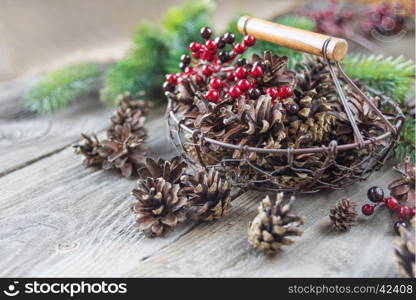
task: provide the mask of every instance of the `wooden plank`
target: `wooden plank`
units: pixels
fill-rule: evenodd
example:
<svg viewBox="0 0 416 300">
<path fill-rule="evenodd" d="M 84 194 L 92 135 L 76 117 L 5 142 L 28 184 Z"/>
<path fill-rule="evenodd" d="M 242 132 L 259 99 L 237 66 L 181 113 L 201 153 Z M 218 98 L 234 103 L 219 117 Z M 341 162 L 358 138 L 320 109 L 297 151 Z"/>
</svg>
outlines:
<svg viewBox="0 0 416 300">
<path fill-rule="evenodd" d="M 120 276 L 128 271 L 138 262 L 178 238 L 183 234 L 192 229 L 192 226 L 179 226 L 178 230 L 160 239 L 148 239 L 134 227 L 134 216 L 130 210 L 133 199 L 129 194 L 135 185 L 135 180 L 124 179 L 115 172 L 105 171 L 85 167 L 81 163 L 82 158 L 73 154 L 73 150 L 69 148 L 7 175 L 0 179 L 2 190 L 0 197 L 0 276 Z M 148 122 L 151 138 L 146 146 L 149 156 L 171 156 L 175 154 L 167 139 L 164 120 L 161 118 Z"/>
<path fill-rule="evenodd" d="M 124 275 L 134 277 L 183 276 L 292 277 L 384 277 L 398 276 L 394 259 L 394 234 L 392 229 L 393 217 L 383 208 L 372 217 L 365 217 L 360 214 L 357 225 L 345 233 L 336 233 L 331 230 L 328 216 L 329 210 L 342 196 L 347 196 L 360 205 L 366 202 L 366 190 L 373 185 L 386 186 L 396 175 L 387 166 L 380 172 L 374 174 L 370 180 L 358 183 L 342 191 L 324 192 L 312 195 L 303 195 L 298 197 L 293 207 L 293 211 L 306 217 L 306 223 L 303 227 L 304 233 L 302 237 L 295 238 L 296 242 L 277 255 L 270 257 L 254 251 L 247 242 L 247 230 L 249 222 L 256 214 L 256 207 L 263 195 L 258 192 L 249 192 L 234 201 L 230 216 L 216 222 L 201 224 L 168 246 L 160 250 L 138 264 L 133 271 Z"/>
<path fill-rule="evenodd" d="M 30 164 L 40 159 L 48 156 L 67 147 L 79 139 L 81 131 L 85 132 L 100 131 L 108 125 L 108 119 L 114 109 L 104 107 L 99 101 L 97 93 L 92 93 L 78 100 L 77 103 L 61 111 L 48 116 L 39 116 L 27 110 L 23 104 L 22 97 L 26 89 L 38 80 L 38 77 L 29 77 L 0 84 L 0 157 L 2 157 L 0 164 L 0 176 Z"/>
</svg>

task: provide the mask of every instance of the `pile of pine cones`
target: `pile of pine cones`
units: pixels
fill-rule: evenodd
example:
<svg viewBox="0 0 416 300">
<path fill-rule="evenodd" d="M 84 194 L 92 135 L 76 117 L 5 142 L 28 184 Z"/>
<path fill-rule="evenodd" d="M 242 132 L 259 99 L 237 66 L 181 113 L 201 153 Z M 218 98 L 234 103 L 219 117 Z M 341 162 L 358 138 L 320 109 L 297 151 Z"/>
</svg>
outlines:
<svg viewBox="0 0 416 300">
<path fill-rule="evenodd" d="M 234 180 L 241 183 L 258 183 L 265 187 L 276 186 L 284 190 L 294 190 L 298 191 L 332 187 L 340 187 L 360 177 L 364 171 L 356 167 L 365 158 L 385 147 L 377 142 L 363 148 L 339 152 L 330 168 L 327 159 L 329 154 L 324 152 L 295 155 L 291 164 L 286 155 L 280 155 L 246 151 L 242 151 L 246 146 L 267 149 L 305 148 L 327 146 L 334 141 L 338 145 L 354 143 L 353 130 L 341 103 L 327 66 L 318 58 L 308 58 L 303 64 L 296 66 L 294 71 L 288 69 L 288 58 L 279 56 L 266 51 L 263 57 L 254 54 L 250 61 L 240 57 L 234 64 L 237 54 L 242 54 L 246 48 L 255 43 L 255 39 L 247 35 L 242 42 L 236 44 L 232 34 L 226 34 L 211 41 L 206 29 L 201 29 L 205 43 L 191 43 L 190 48 L 193 59 L 188 55 L 182 55 L 181 73 L 168 75 L 164 86 L 166 95 L 172 105 L 172 109 L 180 119 L 180 123 L 208 138 L 221 142 L 241 146 L 235 150 L 205 142 L 204 138 L 197 141 L 203 154 L 203 163 L 209 165 L 225 164 L 228 172 L 234 175 Z M 368 139 L 376 136 L 386 130 L 384 125 L 365 102 L 361 100 L 345 83 L 341 81 L 347 96 L 350 108 L 364 138 Z M 198 160 L 191 136 L 184 136 L 190 142 L 183 147 L 192 160 Z M 380 107 L 380 99 L 374 98 L 375 104 Z M 226 52 L 228 45 L 232 46 L 231 52 Z M 319 181 L 314 178 L 319 174 Z"/>
<path fill-rule="evenodd" d="M 87 135 L 82 133 L 83 143 L 74 146 L 76 153 L 85 156 L 84 163 L 89 166 L 97 166 L 106 170 L 113 169 L 119 170 L 123 176 L 128 177 L 133 175 L 137 175 L 137 169 L 142 166 L 145 158 L 142 147 L 147 137 L 147 131 L 144 127 L 145 118 L 148 112 L 148 107 L 146 102 L 137 100 L 132 98 L 129 93 L 124 93 L 118 100 L 119 105 L 111 119 L 111 125 L 107 132 L 107 138 L 101 141 L 97 138 L 96 134 Z"/>
</svg>

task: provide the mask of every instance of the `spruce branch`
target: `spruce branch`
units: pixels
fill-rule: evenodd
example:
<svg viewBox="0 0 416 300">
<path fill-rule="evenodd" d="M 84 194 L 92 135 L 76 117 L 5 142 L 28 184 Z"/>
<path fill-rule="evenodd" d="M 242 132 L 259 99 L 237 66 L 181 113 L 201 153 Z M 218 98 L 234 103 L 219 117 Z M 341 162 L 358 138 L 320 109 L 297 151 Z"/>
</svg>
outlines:
<svg viewBox="0 0 416 300">
<path fill-rule="evenodd" d="M 25 105 L 31 110 L 41 114 L 47 114 L 63 108 L 67 106 L 80 96 L 89 92 L 98 86 L 95 85 L 97 79 L 100 75 L 100 71 L 97 65 L 92 63 L 85 63 L 81 64 L 70 65 L 61 69 L 52 72 L 46 75 L 25 94 L 24 97 Z"/>
</svg>

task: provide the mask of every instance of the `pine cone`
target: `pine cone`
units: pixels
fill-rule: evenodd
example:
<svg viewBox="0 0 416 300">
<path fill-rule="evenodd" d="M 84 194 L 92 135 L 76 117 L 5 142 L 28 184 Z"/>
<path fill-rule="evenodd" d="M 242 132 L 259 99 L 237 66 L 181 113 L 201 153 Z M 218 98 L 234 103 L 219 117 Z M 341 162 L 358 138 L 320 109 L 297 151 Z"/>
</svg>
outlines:
<svg viewBox="0 0 416 300">
<path fill-rule="evenodd" d="M 276 201 L 274 206 L 268 195 L 261 202 L 258 208 L 258 214 L 251 223 L 248 231 L 249 237 L 249 243 L 258 251 L 262 251 L 268 254 L 276 253 L 283 245 L 289 245 L 294 242 L 287 237 L 292 236 L 300 236 L 302 233 L 297 227 L 304 224 L 304 218 L 302 217 L 291 215 L 289 214 L 292 197 L 291 201 L 285 204 L 283 202 L 283 193 L 278 193 L 276 196 Z"/>
<path fill-rule="evenodd" d="M 139 230 L 144 232 L 148 236 L 152 237 L 161 235 L 164 231 L 171 230 L 178 224 L 184 222 L 186 219 L 186 213 L 188 205 L 188 196 L 182 192 L 179 184 L 173 184 L 160 177 L 156 178 L 149 177 L 146 179 L 140 179 L 138 182 L 138 187 L 132 191 L 132 195 L 139 199 L 133 207 L 133 211 L 138 214 L 137 218 L 137 222 L 139 226 Z"/>
<path fill-rule="evenodd" d="M 263 75 L 256 79 L 257 84 L 263 87 L 278 87 L 286 85 L 291 87 L 295 85 L 296 81 L 296 73 L 288 69 L 288 57 L 284 56 L 279 56 L 268 50 L 264 52 L 264 56 L 263 58 L 256 54 L 253 54 L 251 59 L 253 66 L 256 62 L 258 64 L 262 64 Z"/>
<path fill-rule="evenodd" d="M 205 221 L 211 221 L 227 215 L 230 208 L 231 200 L 231 185 L 229 181 L 221 178 L 220 173 L 213 168 L 210 168 L 208 172 L 204 169 L 200 169 L 193 177 L 188 176 L 183 179 L 189 190 L 190 200 L 195 209 L 192 213 L 194 219 Z"/>
<path fill-rule="evenodd" d="M 150 158 L 146 158 L 145 166 L 137 171 L 143 180 L 149 177 L 157 178 L 160 177 L 173 184 L 179 183 L 179 181 L 184 172 L 188 165 L 182 160 L 180 156 L 176 156 L 169 161 L 162 158 L 159 159 L 158 162 Z"/>
<path fill-rule="evenodd" d="M 345 231 L 351 227 L 355 223 L 357 215 L 355 208 L 356 208 L 356 204 L 353 202 L 351 202 L 349 198 L 344 198 L 337 203 L 335 207 L 331 209 L 329 217 L 332 222 L 333 229 L 337 231 Z"/>
<path fill-rule="evenodd" d="M 416 246 L 415 241 L 415 217 L 413 217 L 411 221 L 411 225 L 409 229 L 402 227 L 400 229 L 400 236 L 396 238 L 396 242 L 397 248 L 396 246 L 395 252 L 399 267 L 399 269 L 403 277 L 408 278 L 415 278 L 416 274 L 415 259 L 416 259 L 415 254 L 415 250 Z"/>
<path fill-rule="evenodd" d="M 120 169 L 122 176 L 129 177 L 137 173 L 137 168 L 141 166 L 145 159 L 142 146 L 145 140 L 141 137 L 133 134 L 129 125 L 122 126 L 118 125 L 114 127 L 114 132 L 113 136 L 106 140 L 102 141 L 102 147 L 98 149 L 98 153 L 105 159 L 103 163 L 103 169 L 111 169 L 115 168 Z"/>
<path fill-rule="evenodd" d="M 76 154 L 80 154 L 86 157 L 85 158 L 83 162 L 83 163 L 89 166 L 96 165 L 100 165 L 103 163 L 104 159 L 99 154 L 99 150 L 102 146 L 101 142 L 100 142 L 95 133 L 94 132 L 91 136 L 84 134 L 80 134 L 83 138 L 83 144 L 76 145 L 74 146 Z"/>
<path fill-rule="evenodd" d="M 130 95 L 130 93 L 124 93 L 118 100 L 118 107 L 111 119 L 112 126 L 108 129 L 107 134 L 110 137 L 115 134 L 114 130 L 117 125 L 123 126 L 127 123 L 129 125 L 133 134 L 145 138 L 147 133 L 147 131 L 144 127 L 145 118 L 148 112 L 148 106 L 146 102 L 133 99 Z"/>
<path fill-rule="evenodd" d="M 403 163 L 398 164 L 394 169 L 401 174 L 402 178 L 395 180 L 391 183 L 390 183 L 388 187 L 390 191 L 391 196 L 395 197 L 401 201 L 408 201 L 414 203 L 416 202 L 415 195 L 415 177 L 416 172 L 415 165 L 411 162 L 410 157 L 406 157 Z"/>
</svg>

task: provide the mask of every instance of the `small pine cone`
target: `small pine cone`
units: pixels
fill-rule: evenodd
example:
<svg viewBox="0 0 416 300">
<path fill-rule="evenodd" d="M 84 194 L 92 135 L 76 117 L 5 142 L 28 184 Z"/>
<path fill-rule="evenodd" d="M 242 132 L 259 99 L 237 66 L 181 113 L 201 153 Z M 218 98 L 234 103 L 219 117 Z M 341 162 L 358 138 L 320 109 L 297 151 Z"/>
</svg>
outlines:
<svg viewBox="0 0 416 300">
<path fill-rule="evenodd" d="M 220 173 L 213 168 L 210 168 L 208 172 L 204 169 L 200 169 L 195 176 L 183 178 L 183 182 L 187 185 L 189 190 L 190 200 L 193 206 L 194 210 L 191 212 L 194 219 L 205 221 L 212 221 L 227 215 L 231 205 L 231 185 L 229 181 L 221 178 Z"/>
<path fill-rule="evenodd" d="M 250 225 L 248 233 L 249 235 L 249 243 L 258 251 L 262 251 L 268 254 L 272 254 L 280 250 L 283 245 L 289 245 L 294 242 L 287 237 L 292 236 L 299 236 L 303 234 L 297 227 L 304 224 L 304 219 L 305 218 L 289 214 L 291 204 L 293 197 L 290 202 L 285 204 L 283 201 L 283 193 L 278 193 L 276 196 L 276 201 L 274 206 L 268 195 L 261 202 L 258 208 L 258 215 L 253 220 Z"/>
<path fill-rule="evenodd" d="M 410 157 L 406 156 L 403 162 L 393 168 L 401 174 L 401 178 L 397 179 L 390 183 L 388 187 L 391 195 L 401 201 L 407 201 L 413 203 L 415 202 L 415 190 L 416 180 L 415 182 L 416 173 L 415 164 L 412 163 Z"/>
<path fill-rule="evenodd" d="M 151 158 L 147 158 L 145 162 L 145 166 L 137 171 L 142 179 L 147 179 L 145 178 L 151 177 L 155 178 L 160 177 L 164 178 L 167 181 L 173 184 L 179 183 L 179 181 L 184 172 L 187 167 L 187 165 L 180 156 L 176 156 L 170 160 L 165 160 L 161 157 L 157 162 Z"/>
<path fill-rule="evenodd" d="M 137 221 L 140 230 L 150 237 L 159 236 L 165 231 L 173 229 L 176 225 L 185 221 L 188 204 L 188 198 L 186 194 L 182 192 L 179 184 L 171 184 L 161 177 L 157 178 L 148 177 L 147 179 L 140 179 L 138 182 L 138 187 L 132 191 L 132 195 L 139 199 L 133 207 L 133 211 L 138 214 Z"/>
<path fill-rule="evenodd" d="M 355 223 L 357 215 L 356 209 L 356 205 L 353 201 L 352 203 L 349 198 L 344 198 L 338 202 L 334 208 L 330 209 L 330 213 L 329 217 L 332 222 L 332 226 L 334 230 L 339 231 L 345 231 L 351 227 Z"/>
<path fill-rule="evenodd" d="M 100 156 L 104 158 L 103 169 L 114 169 L 112 168 L 120 169 L 121 173 L 124 177 L 129 177 L 136 174 L 138 169 L 143 163 L 145 159 L 142 147 L 144 140 L 142 137 L 134 135 L 128 125 L 121 126 L 117 125 L 114 129 L 115 134 L 109 139 L 102 141 L 102 147 L 97 150 Z"/>
<path fill-rule="evenodd" d="M 115 134 L 114 129 L 117 125 L 123 126 L 127 123 L 129 125 L 133 134 L 143 137 L 146 137 L 147 131 L 144 126 L 145 118 L 148 112 L 148 105 L 145 101 L 132 99 L 129 92 L 121 95 L 117 101 L 118 103 L 118 107 L 111 119 L 112 126 L 108 129 L 107 134 L 110 137 Z"/>
<path fill-rule="evenodd" d="M 408 278 L 415 278 L 416 271 L 415 262 L 416 257 L 415 256 L 415 250 L 416 246 L 415 241 L 415 217 L 413 217 L 411 221 L 411 225 L 409 229 L 402 227 L 400 229 L 400 236 L 396 238 L 396 242 L 397 248 L 396 246 L 395 252 L 399 267 L 399 269 L 403 277 Z"/>
<path fill-rule="evenodd" d="M 83 138 L 83 144 L 79 144 L 74 146 L 76 154 L 80 154 L 86 157 L 85 158 L 83 162 L 83 163 L 89 166 L 96 165 L 100 165 L 104 162 L 104 158 L 100 156 L 98 151 L 102 146 L 101 142 L 100 142 L 95 133 L 94 132 L 91 136 L 84 134 L 80 134 Z"/>
</svg>

